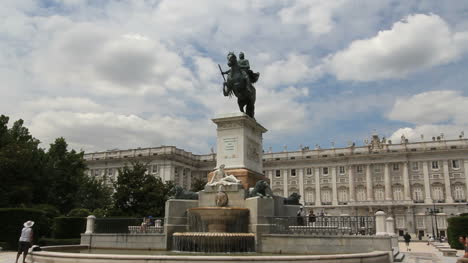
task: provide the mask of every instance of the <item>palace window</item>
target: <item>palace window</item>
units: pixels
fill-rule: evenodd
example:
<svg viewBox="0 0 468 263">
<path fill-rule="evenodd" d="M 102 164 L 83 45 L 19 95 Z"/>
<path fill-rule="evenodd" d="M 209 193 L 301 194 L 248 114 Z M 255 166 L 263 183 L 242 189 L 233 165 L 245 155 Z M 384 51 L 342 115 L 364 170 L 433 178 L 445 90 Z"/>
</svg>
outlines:
<svg viewBox="0 0 468 263">
<path fill-rule="evenodd" d="M 412 162 L 411 166 L 412 164 L 412 170 L 414 171 L 418 171 L 419 169 L 419 163 L 417 162 Z"/>
<path fill-rule="evenodd" d="M 416 216 L 416 228 L 420 229 L 424 229 L 425 227 L 425 220 L 424 216 Z"/>
<path fill-rule="evenodd" d="M 363 187 L 358 187 L 356 190 L 356 197 L 357 201 L 366 201 L 366 189 Z"/>
<path fill-rule="evenodd" d="M 344 166 L 340 166 L 339 169 L 339 174 L 345 174 L 345 167 Z"/>
<path fill-rule="evenodd" d="M 151 170 L 153 174 L 157 174 L 159 172 L 159 168 L 158 165 L 152 165 Z"/>
<path fill-rule="evenodd" d="M 322 189 L 321 194 L 321 201 L 324 202 L 331 202 L 331 190 L 327 188 L 326 189 Z"/>
<path fill-rule="evenodd" d="M 107 172 L 108 171 L 107 175 L 108 173 L 108 176 L 113 176 L 114 172 L 114 169 L 112 168 L 108 168 Z"/>
<path fill-rule="evenodd" d="M 444 196 L 443 189 L 442 185 L 433 185 L 432 188 L 432 199 L 435 201 L 442 201 L 444 200 Z"/>
<path fill-rule="evenodd" d="M 451 163 L 453 169 L 459 169 L 460 167 L 460 165 L 459 160 L 452 160 Z"/>
<path fill-rule="evenodd" d="M 291 169 L 291 176 L 294 177 L 296 176 L 296 169 Z"/>
<path fill-rule="evenodd" d="M 381 165 L 376 164 L 375 166 L 374 164 L 374 171 L 377 172 L 381 172 Z"/>
<path fill-rule="evenodd" d="M 307 176 L 308 175 L 312 175 L 313 174 L 312 169 L 313 168 L 307 168 L 306 171 Z"/>
<path fill-rule="evenodd" d="M 396 228 L 400 229 L 404 229 L 405 227 L 405 216 L 396 216 Z"/>
<path fill-rule="evenodd" d="M 394 163 L 393 165 L 393 169 L 394 171 L 398 171 L 399 169 L 399 163 Z"/>
<path fill-rule="evenodd" d="M 465 194 L 464 185 L 462 185 L 458 184 L 454 186 L 454 190 L 453 195 L 454 193 L 454 199 L 458 201 L 459 200 L 466 200 L 465 198 Z"/>
<path fill-rule="evenodd" d="M 414 186 L 413 189 L 413 200 L 418 201 L 423 201 L 423 192 L 422 187 L 418 185 L 419 186 Z"/>
<path fill-rule="evenodd" d="M 281 170 L 275 170 L 275 176 L 277 177 L 281 177 Z"/>
<path fill-rule="evenodd" d="M 348 193 L 348 189 L 346 188 L 340 188 L 338 191 L 338 201 L 341 202 L 348 202 L 349 198 Z"/>
<path fill-rule="evenodd" d="M 438 170 L 439 168 L 439 162 L 437 161 L 432 161 L 431 163 L 433 171 L 434 170 Z"/>
<path fill-rule="evenodd" d="M 393 200 L 403 200 L 403 190 L 401 186 L 395 186 L 393 189 Z"/>
<path fill-rule="evenodd" d="M 315 193 L 312 191 L 306 191 L 305 196 L 305 200 L 306 204 L 310 204 L 315 202 Z"/>
<path fill-rule="evenodd" d="M 382 187 L 378 187 L 374 188 L 374 194 L 375 200 L 380 201 L 384 200 L 384 188 Z"/>
<path fill-rule="evenodd" d="M 446 221 L 446 216 L 444 215 L 438 215 L 436 216 L 437 218 L 437 224 L 439 229 L 446 229 L 447 226 L 446 225 L 447 219 Z"/>
<path fill-rule="evenodd" d="M 358 173 L 362 173 L 363 171 L 363 166 L 362 165 L 358 165 L 357 168 L 356 167 Z"/>
<path fill-rule="evenodd" d="M 95 169 L 94 172 L 94 176 L 100 176 L 101 175 L 101 171 L 99 169 Z"/>
<path fill-rule="evenodd" d="M 329 174 L 329 170 L 328 167 L 324 167 L 322 171 L 323 171 L 323 175 L 328 175 Z"/>
</svg>

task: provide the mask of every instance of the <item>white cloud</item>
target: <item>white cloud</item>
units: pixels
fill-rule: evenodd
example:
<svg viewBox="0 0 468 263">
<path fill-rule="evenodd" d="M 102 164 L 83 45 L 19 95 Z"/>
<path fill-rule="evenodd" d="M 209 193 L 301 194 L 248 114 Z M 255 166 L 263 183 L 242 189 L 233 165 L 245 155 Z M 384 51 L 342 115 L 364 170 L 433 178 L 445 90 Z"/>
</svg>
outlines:
<svg viewBox="0 0 468 263">
<path fill-rule="evenodd" d="M 445 21 L 440 17 L 434 14 L 427 15 L 423 14 L 416 14 L 394 24 L 390 30 L 380 31 L 376 36 L 369 39 L 357 40 L 351 43 L 349 47 L 329 57 L 326 61 L 329 71 L 341 80 L 369 81 L 381 79 L 396 78 L 402 78 L 411 73 L 416 72 L 435 66 L 449 63 L 458 59 L 468 50 L 468 32 L 453 32 Z"/>
<path fill-rule="evenodd" d="M 458 91 L 443 90 L 420 93 L 408 98 L 403 98 L 397 99 L 392 109 L 388 115 L 389 119 L 411 123 L 415 127 L 408 127 L 400 128 L 391 135 L 391 139 L 397 139 L 404 135 L 408 138 L 414 140 L 419 140 L 422 133 L 426 139 L 439 136 L 442 132 L 446 138 L 457 138 L 461 131 L 468 131 L 468 98 Z"/>
<path fill-rule="evenodd" d="M 282 22 L 286 24 L 297 24 L 306 26 L 309 32 L 318 35 L 328 33 L 333 29 L 334 25 L 333 16 L 334 12 L 346 2 L 346 0 L 337 0 L 333 1 L 325 0 L 300 0 L 294 2 L 291 6 L 283 8 L 279 13 Z"/>
</svg>

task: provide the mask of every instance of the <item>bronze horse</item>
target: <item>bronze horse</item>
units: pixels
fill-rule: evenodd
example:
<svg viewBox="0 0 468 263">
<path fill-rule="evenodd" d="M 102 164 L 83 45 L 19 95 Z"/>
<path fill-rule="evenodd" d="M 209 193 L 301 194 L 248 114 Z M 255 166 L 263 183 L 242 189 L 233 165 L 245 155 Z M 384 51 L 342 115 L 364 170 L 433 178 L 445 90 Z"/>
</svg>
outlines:
<svg viewBox="0 0 468 263">
<path fill-rule="evenodd" d="M 228 65 L 231 69 L 222 74 L 228 74 L 227 80 L 224 83 L 223 88 L 223 92 L 224 96 L 232 96 L 233 93 L 238 99 L 238 104 L 240 111 L 245 113 L 252 118 L 254 118 L 256 94 L 256 91 L 246 71 L 241 69 L 239 66 L 236 55 L 232 51 L 227 55 Z"/>
</svg>

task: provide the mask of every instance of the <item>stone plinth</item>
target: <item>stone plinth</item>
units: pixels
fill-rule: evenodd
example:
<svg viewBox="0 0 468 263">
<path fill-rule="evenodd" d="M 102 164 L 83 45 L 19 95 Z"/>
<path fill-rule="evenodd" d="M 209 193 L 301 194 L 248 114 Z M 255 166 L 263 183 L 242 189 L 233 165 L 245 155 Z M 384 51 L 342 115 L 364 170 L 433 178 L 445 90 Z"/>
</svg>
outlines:
<svg viewBox="0 0 468 263">
<path fill-rule="evenodd" d="M 255 172 L 251 170 L 243 168 L 239 168 L 241 169 L 225 169 L 226 174 L 229 175 L 233 175 L 239 180 L 240 180 L 242 185 L 244 189 L 249 189 L 250 187 L 254 187 L 257 181 L 262 180 L 269 182 L 269 180 L 267 177 L 260 173 Z M 208 173 L 208 182 L 210 181 L 212 176 L 214 175 L 215 171 Z"/>
<path fill-rule="evenodd" d="M 263 151 L 262 140 L 262 134 L 268 131 L 254 119 L 240 112 L 238 113 L 225 114 L 211 120 L 217 125 L 217 167 L 224 163 L 226 171 L 231 170 L 233 174 L 235 169 L 245 169 L 244 174 L 247 171 L 261 175 L 263 172 L 262 155 Z"/>
<path fill-rule="evenodd" d="M 223 186 L 223 191 L 227 194 L 228 198 L 228 207 L 244 207 L 244 201 L 246 193 L 241 184 L 235 185 Z M 203 191 L 199 191 L 199 200 L 198 207 L 211 207 L 216 206 L 216 201 L 215 201 L 219 186 L 212 186 L 206 185 Z"/>
</svg>

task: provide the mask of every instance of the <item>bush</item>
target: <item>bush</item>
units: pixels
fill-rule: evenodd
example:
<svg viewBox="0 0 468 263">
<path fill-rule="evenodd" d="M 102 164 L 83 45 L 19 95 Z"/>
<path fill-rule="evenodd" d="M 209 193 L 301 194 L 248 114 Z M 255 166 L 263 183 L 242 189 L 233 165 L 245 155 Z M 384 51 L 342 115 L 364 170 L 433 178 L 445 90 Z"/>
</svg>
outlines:
<svg viewBox="0 0 468 263">
<path fill-rule="evenodd" d="M 451 247 L 457 249 L 464 249 L 462 244 L 459 243 L 458 238 L 461 235 L 468 235 L 468 214 L 462 214 L 461 216 L 453 217 L 448 219 L 448 227 L 447 229 L 448 241 Z"/>
<path fill-rule="evenodd" d="M 74 208 L 76 209 L 72 209 L 67 215 L 69 217 L 86 217 L 90 215 L 91 213 L 88 209 L 82 208 Z"/>
<path fill-rule="evenodd" d="M 2 250 L 7 250 L 8 248 L 8 244 L 5 242 L 0 242 L 0 248 L 4 249 Z"/>
<path fill-rule="evenodd" d="M 73 239 L 80 238 L 80 234 L 85 232 L 86 224 L 86 218 L 82 217 L 56 217 L 54 219 L 53 232 L 52 236 L 56 239 Z"/>
<path fill-rule="evenodd" d="M 7 243 L 7 248 L 13 250 L 17 249 L 18 240 L 21 233 L 21 229 L 23 228 L 23 223 L 29 220 L 35 221 L 35 225 L 33 226 L 34 236 L 34 243 L 41 237 L 47 235 L 50 231 L 50 225 L 49 220 L 45 215 L 44 211 L 36 209 L 26 208 L 0 208 L 0 241 Z"/>
<path fill-rule="evenodd" d="M 41 238 L 38 242 L 39 246 L 48 246 L 67 245 L 79 245 L 80 243 L 80 239 L 61 239 L 45 238 Z"/>
<path fill-rule="evenodd" d="M 32 207 L 32 208 L 44 211 L 47 217 L 52 219 L 60 216 L 60 212 L 59 211 L 55 206 L 48 204 L 40 204 Z"/>
</svg>

